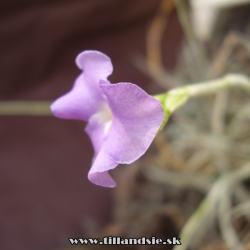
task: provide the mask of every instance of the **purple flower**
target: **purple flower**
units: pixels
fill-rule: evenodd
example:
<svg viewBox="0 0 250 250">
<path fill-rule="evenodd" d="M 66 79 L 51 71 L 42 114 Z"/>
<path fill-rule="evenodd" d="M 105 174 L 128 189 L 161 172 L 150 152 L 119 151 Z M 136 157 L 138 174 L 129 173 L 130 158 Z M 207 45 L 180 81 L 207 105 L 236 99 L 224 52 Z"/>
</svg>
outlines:
<svg viewBox="0 0 250 250">
<path fill-rule="evenodd" d="M 85 130 L 92 142 L 95 153 L 91 168 L 88 174 L 89 180 L 95 184 L 107 187 L 114 187 L 116 184 L 107 171 L 113 169 L 119 164 L 129 164 L 133 162 L 143 155 L 150 145 L 160 127 L 162 121 L 164 116 L 164 112 L 160 102 L 149 95 L 139 87 L 131 83 L 123 82 L 115 84 L 110 83 L 106 78 L 113 72 L 113 67 L 111 61 L 106 55 L 96 51 L 84 51 L 77 56 L 76 61 L 77 66 L 83 71 L 76 80 L 71 91 L 58 99 L 51 105 L 51 109 L 54 115 L 61 118 L 83 120 L 88 122 Z"/>
</svg>

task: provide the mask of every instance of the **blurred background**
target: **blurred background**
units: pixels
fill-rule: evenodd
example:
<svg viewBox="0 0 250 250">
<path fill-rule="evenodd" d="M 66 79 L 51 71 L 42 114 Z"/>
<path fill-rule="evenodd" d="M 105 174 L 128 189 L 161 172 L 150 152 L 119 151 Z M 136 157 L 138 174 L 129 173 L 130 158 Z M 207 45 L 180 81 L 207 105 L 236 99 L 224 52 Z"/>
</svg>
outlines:
<svg viewBox="0 0 250 250">
<path fill-rule="evenodd" d="M 99 249 L 98 246 L 71 246 L 67 238 L 99 237 L 115 235 L 122 237 L 156 236 L 164 239 L 179 235 L 186 224 L 196 212 L 220 178 L 229 172 L 236 171 L 249 162 L 250 148 L 250 111 L 249 96 L 242 91 L 225 91 L 220 94 L 190 101 L 172 116 L 166 128 L 158 134 L 148 152 L 139 160 L 129 166 L 120 166 L 112 172 L 117 184 L 117 188 L 109 189 L 96 186 L 88 181 L 87 174 L 91 164 L 93 149 L 89 139 L 83 130 L 85 124 L 79 121 L 63 120 L 50 116 L 0 116 L 0 248 L 6 250 Z M 108 78 L 112 82 L 133 82 L 152 94 L 160 93 L 181 85 L 208 80 L 233 72 L 249 75 L 250 71 L 250 3 L 246 0 L 191 1 L 181 0 L 70 0 L 35 0 L 2 0 L 0 4 L 0 101 L 32 100 L 36 101 L 53 100 L 70 90 L 76 77 L 80 72 L 73 61 L 78 53 L 84 50 L 98 50 L 110 56 L 114 66 L 114 73 Z M 190 237 L 190 249 L 250 249 L 250 203 L 250 178 L 246 175 L 246 181 L 237 183 L 230 193 L 220 195 L 228 198 L 227 203 L 210 215 L 204 215 L 192 230 L 196 237 Z M 169 246 L 118 246 L 125 249 L 173 249 Z M 222 217 L 225 211 L 229 212 L 227 218 Z"/>
</svg>

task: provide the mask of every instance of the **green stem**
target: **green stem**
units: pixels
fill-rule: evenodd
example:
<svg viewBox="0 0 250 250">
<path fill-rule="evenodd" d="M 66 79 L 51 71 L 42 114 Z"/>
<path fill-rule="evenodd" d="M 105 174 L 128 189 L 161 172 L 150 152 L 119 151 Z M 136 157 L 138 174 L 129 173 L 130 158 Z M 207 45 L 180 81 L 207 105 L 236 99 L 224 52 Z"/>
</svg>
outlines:
<svg viewBox="0 0 250 250">
<path fill-rule="evenodd" d="M 52 115 L 51 111 L 50 110 L 51 101 L 3 101 L 1 102 L 0 103 L 0 115 L 20 115 L 45 116 Z"/>
<path fill-rule="evenodd" d="M 244 90 L 250 94 L 250 80 L 247 76 L 239 74 L 229 74 L 221 78 L 204 82 L 201 82 L 194 84 L 184 86 L 173 89 L 165 93 L 154 96 L 154 97 L 161 102 L 164 108 L 170 111 L 171 113 L 184 104 L 188 100 L 192 97 L 194 97 L 212 94 L 225 89 L 236 88 L 234 87 L 240 88 Z"/>
<path fill-rule="evenodd" d="M 247 76 L 239 74 L 230 74 L 218 79 L 209 81 L 205 83 L 200 83 L 192 85 L 187 86 L 187 89 L 191 97 L 199 96 L 204 95 L 215 93 L 221 90 L 237 87 L 242 89 L 250 93 L 250 80 Z"/>
</svg>

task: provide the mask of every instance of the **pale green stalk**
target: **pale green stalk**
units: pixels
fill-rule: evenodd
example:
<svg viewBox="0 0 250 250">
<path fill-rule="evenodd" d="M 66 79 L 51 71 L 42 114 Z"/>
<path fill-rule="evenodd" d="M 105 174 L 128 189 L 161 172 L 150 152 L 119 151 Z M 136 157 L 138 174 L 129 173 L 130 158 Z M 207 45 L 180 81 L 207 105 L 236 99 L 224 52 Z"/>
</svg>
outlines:
<svg viewBox="0 0 250 250">
<path fill-rule="evenodd" d="M 214 80 L 210 80 L 205 82 L 199 82 L 195 84 L 187 85 L 181 87 L 175 88 L 167 92 L 162 94 L 156 95 L 153 97 L 160 101 L 165 112 L 165 118 L 161 127 L 164 127 L 168 119 L 170 114 L 183 105 L 192 97 L 197 97 L 216 93 L 222 90 L 233 88 L 238 88 L 244 90 L 250 94 L 250 80 L 247 76 L 239 74 L 229 74 L 225 76 Z"/>
<path fill-rule="evenodd" d="M 181 106 L 189 99 L 192 97 L 196 97 L 206 95 L 212 94 L 225 89 L 235 88 L 239 88 L 244 90 L 250 94 L 250 80 L 247 76 L 239 74 L 229 74 L 221 78 L 204 82 L 199 82 L 194 84 L 182 86 L 171 90 L 166 93 L 161 94 L 153 96 L 157 99 L 161 101 L 164 106 L 168 107 L 169 111 L 172 112 Z"/>
<path fill-rule="evenodd" d="M 45 116 L 52 115 L 51 111 L 50 110 L 51 101 L 4 101 L 0 102 L 0 115 L 24 115 L 41 116 Z"/>
</svg>

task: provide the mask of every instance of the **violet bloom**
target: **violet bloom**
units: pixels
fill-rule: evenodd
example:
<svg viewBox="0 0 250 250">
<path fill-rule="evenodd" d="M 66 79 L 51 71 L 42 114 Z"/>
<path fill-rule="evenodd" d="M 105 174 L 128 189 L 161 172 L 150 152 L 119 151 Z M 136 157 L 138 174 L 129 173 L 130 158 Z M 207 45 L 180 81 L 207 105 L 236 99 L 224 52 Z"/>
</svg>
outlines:
<svg viewBox="0 0 250 250">
<path fill-rule="evenodd" d="M 162 121 L 164 116 L 164 112 L 160 102 L 149 95 L 139 87 L 131 83 L 123 82 L 115 84 L 110 83 L 106 78 L 113 72 L 113 67 L 110 59 L 103 53 L 96 51 L 84 51 L 77 56 L 76 61 L 77 66 L 83 71 L 76 80 L 71 91 L 58 99 L 52 104 L 51 109 L 54 115 L 61 118 L 87 121 L 87 125 L 85 130 L 91 139 L 95 153 L 91 168 L 88 174 L 89 180 L 95 184 L 107 187 L 114 187 L 116 183 L 109 174 L 108 171 L 115 168 L 118 164 L 129 164 L 133 162 L 143 155 L 150 145 L 160 127 Z"/>
</svg>

